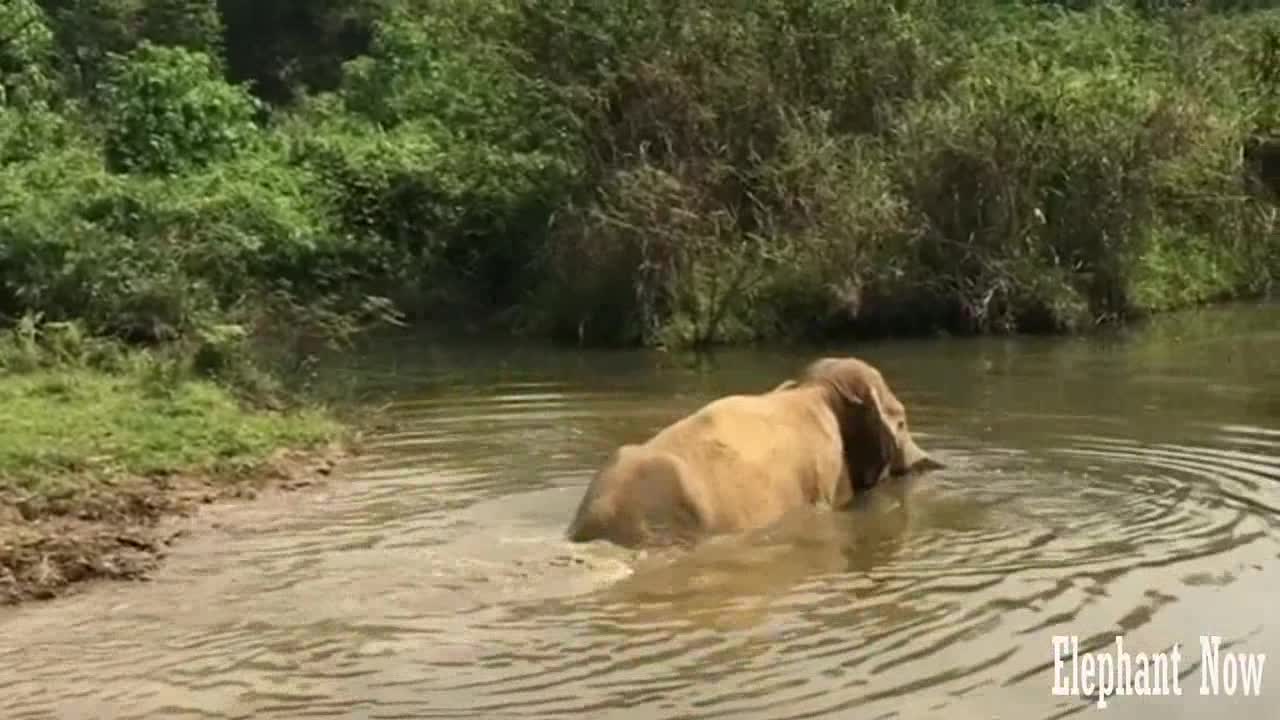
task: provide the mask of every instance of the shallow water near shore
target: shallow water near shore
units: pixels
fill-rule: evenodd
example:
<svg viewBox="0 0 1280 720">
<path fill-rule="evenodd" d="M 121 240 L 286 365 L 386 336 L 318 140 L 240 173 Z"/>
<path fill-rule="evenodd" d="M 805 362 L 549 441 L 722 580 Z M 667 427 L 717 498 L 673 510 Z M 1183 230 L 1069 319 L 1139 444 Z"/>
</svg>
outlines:
<svg viewBox="0 0 1280 720">
<path fill-rule="evenodd" d="M 5 718 L 781 718 L 1051 718 L 1101 713 L 1111 718 L 1274 717 L 1280 676 L 1280 306 L 1219 308 L 1161 319 L 1148 327 L 1102 337 L 894 341 L 840 348 L 725 351 L 696 366 L 654 353 L 555 350 L 493 344 L 444 347 L 409 340 L 354 362 L 349 370 L 388 399 L 393 428 L 375 435 L 342 484 L 227 511 L 229 520 L 180 544 L 151 583 L 106 585 L 56 601 L 0 611 L 0 690 Z M 851 513 L 801 512 L 775 527 L 706 544 L 691 553 L 643 555 L 600 544 L 569 545 L 563 531 L 594 468 L 616 444 L 637 440 L 718 395 L 769 389 L 819 353 L 855 353 L 879 365 L 908 408 L 918 441 L 948 468 L 875 495 Z M 1130 653 L 1182 649 L 1182 696 L 1112 697 L 1104 711 L 1092 699 L 1055 696 L 1052 637 L 1077 635 L 1082 647 L 1112 649 L 1118 633 Z M 1261 697 L 1201 696 L 1200 635 L 1219 635 L 1230 652 L 1267 652 Z"/>
</svg>

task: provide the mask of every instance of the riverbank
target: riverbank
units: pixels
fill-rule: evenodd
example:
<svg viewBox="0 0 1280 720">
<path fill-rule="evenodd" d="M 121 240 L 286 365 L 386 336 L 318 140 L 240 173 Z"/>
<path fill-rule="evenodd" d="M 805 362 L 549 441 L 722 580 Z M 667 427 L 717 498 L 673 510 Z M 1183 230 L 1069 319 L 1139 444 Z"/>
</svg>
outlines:
<svg viewBox="0 0 1280 720">
<path fill-rule="evenodd" d="M 356 451 L 356 434 L 322 408 L 275 410 L 251 407 L 236 399 L 229 389 L 207 380 L 186 376 L 158 384 L 139 373 L 64 367 L 0 375 L 0 572 L 0 605 L 52 598 L 76 590 L 90 580 L 142 580 L 163 561 L 168 547 L 187 530 L 182 520 L 195 516 L 202 506 L 227 500 L 252 498 L 263 492 L 287 492 L 323 483 L 333 476 L 341 461 Z"/>
<path fill-rule="evenodd" d="M 417 323 L 487 329 L 591 345 L 679 347 L 877 334 L 1071 332 L 1221 300 L 1264 297 L 1280 279 L 1280 10 L 1122 0 L 1074 3 L 1014 2 L 794 2 L 628 5 L 602 0 L 409 4 L 376 0 L 353 7 L 291 1 L 267 18 L 245 0 L 189 5 L 130 1 L 47 10 L 51 3 L 0 0 L 14 37 L 0 52 L 0 323 L 31 313 L 83 321 L 89 333 L 161 343 L 211 323 L 294 325 L 292 310 L 327 323 L 352 313 L 395 309 Z"/>
</svg>

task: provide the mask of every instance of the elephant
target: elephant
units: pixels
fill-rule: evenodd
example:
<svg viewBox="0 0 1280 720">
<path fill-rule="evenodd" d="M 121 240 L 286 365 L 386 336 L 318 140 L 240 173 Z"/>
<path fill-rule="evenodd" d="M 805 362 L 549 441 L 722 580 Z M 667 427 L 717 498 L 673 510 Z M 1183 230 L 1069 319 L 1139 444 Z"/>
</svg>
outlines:
<svg viewBox="0 0 1280 720">
<path fill-rule="evenodd" d="M 737 394 L 719 398 L 660 430 L 645 442 L 620 445 L 592 477 L 566 533 L 573 543 L 603 539 L 627 548 L 690 545 L 709 537 L 772 525 L 792 510 L 806 505 L 848 509 L 857 493 L 872 488 L 884 478 L 944 467 L 918 446 L 908 429 L 906 410 L 876 367 L 857 357 L 824 357 L 810 363 L 798 376 L 760 394 Z"/>
</svg>

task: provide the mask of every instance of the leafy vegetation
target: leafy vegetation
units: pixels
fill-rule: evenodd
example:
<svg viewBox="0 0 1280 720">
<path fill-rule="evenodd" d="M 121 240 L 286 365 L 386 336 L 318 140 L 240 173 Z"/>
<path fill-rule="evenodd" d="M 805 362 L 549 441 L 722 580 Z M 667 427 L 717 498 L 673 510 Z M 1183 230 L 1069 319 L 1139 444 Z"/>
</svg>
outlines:
<svg viewBox="0 0 1280 720">
<path fill-rule="evenodd" d="M 207 351 L 210 339 L 290 332 L 289 348 L 387 318 L 497 328 L 583 342 L 682 345 L 840 333 L 1066 331 L 1189 305 L 1267 293 L 1280 273 L 1277 201 L 1280 179 L 1280 13 L 1259 2 L 1148 0 L 975 1 L 765 0 L 754 3 L 641 3 L 600 0 L 278 1 L 268 7 L 245 0 L 0 0 L 0 325 L 39 313 L 45 323 L 77 322 L 89 336 Z"/>
<path fill-rule="evenodd" d="M 342 429 L 331 415 L 314 406 L 269 412 L 245 404 L 212 377 L 199 379 L 185 363 L 186 354 L 158 355 L 87 336 L 76 324 L 38 325 L 28 319 L 0 337 L 0 422 L 6 430 L 0 437 L 0 501 L 17 502 L 28 508 L 79 507 L 89 494 L 120 492 L 119 483 L 175 472 L 191 472 L 232 479 L 241 469 L 254 468 L 279 448 L 309 448 L 338 438 Z M 193 357 L 208 357 L 209 348 Z"/>
</svg>

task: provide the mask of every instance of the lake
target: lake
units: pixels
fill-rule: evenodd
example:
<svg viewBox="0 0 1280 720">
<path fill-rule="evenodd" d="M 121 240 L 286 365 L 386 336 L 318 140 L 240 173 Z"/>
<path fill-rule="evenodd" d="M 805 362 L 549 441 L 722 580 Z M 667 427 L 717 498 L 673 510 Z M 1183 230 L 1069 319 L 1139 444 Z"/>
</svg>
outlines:
<svg viewBox="0 0 1280 720">
<path fill-rule="evenodd" d="M 342 484 L 211 513 L 218 525 L 179 543 L 150 583 L 99 585 L 86 594 L 0 611 L 0 688 L 5 718 L 592 718 L 1052 718 L 1103 713 L 1109 718 L 1273 718 L 1280 693 L 1280 657 L 1267 658 L 1261 696 L 1202 696 L 1201 635 L 1219 636 L 1229 653 L 1280 652 L 1280 306 L 1232 306 L 1162 318 L 1148 326 L 1086 338 L 920 339 L 838 346 L 727 350 L 694 362 L 655 352 L 574 350 L 498 343 L 439 344 L 405 338 L 342 369 L 386 402 L 387 428 L 374 433 Z M 565 542 L 564 529 L 593 471 L 616 445 L 643 438 L 716 396 L 767 390 L 821 354 L 855 354 L 878 365 L 907 407 L 916 439 L 948 468 L 912 481 L 903 503 L 882 492 L 851 512 L 801 512 L 778 526 L 709 543 L 688 553 L 647 554 Z M 1113 648 L 1118 634 L 1131 654 L 1181 649 L 1180 696 L 1112 696 L 1102 711 L 1094 698 L 1054 695 L 1053 636 L 1075 636 L 1083 650 Z"/>
</svg>

